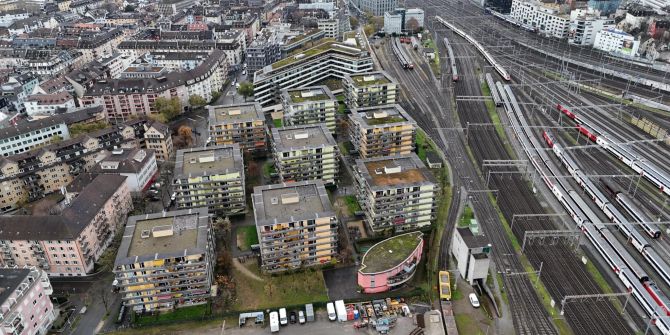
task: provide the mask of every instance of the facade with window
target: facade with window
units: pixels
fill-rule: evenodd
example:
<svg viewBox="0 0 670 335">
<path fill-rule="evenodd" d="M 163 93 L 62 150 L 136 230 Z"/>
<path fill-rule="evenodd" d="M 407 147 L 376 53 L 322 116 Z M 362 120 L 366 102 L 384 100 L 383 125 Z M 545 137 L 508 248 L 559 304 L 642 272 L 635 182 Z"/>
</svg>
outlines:
<svg viewBox="0 0 670 335">
<path fill-rule="evenodd" d="M 397 95 L 399 92 L 399 86 L 398 82 L 384 71 L 376 71 L 374 72 L 369 72 L 352 75 L 345 75 L 343 81 L 346 100 L 347 105 L 353 108 L 367 107 L 379 105 L 395 104 L 397 101 Z"/>
<path fill-rule="evenodd" d="M 252 154 L 263 155 L 267 152 L 267 128 L 265 118 L 260 104 L 251 102 L 253 103 L 208 106 L 209 114 L 209 130 L 212 144 L 219 145 L 229 145 L 237 143 L 243 152 Z"/>
<path fill-rule="evenodd" d="M 357 274 L 357 281 L 363 293 L 378 293 L 387 291 L 397 288 L 411 280 L 422 257 L 424 243 L 422 233 L 418 231 L 398 235 L 382 241 L 372 246 L 363 256 L 360 267 Z"/>
<path fill-rule="evenodd" d="M 353 109 L 349 116 L 349 129 L 351 141 L 355 148 L 358 150 L 360 157 L 365 158 L 398 155 L 404 155 L 413 152 L 415 144 L 416 128 L 416 123 L 404 110 L 400 105 L 395 104 Z"/>
<path fill-rule="evenodd" d="M 50 299 L 53 289 L 45 272 L 35 267 L 28 267 L 24 268 L 0 268 L 0 279 L 3 289 L 0 293 L 0 334 L 15 334 L 19 335 L 46 334 L 50 331 L 51 326 L 57 315 Z"/>
<path fill-rule="evenodd" d="M 324 123 L 331 132 L 335 132 L 335 115 L 339 105 L 337 99 L 326 86 L 315 86 L 311 87 L 307 87 L 288 89 L 282 90 L 281 98 L 283 109 L 283 120 L 285 125 L 303 125 Z"/>
</svg>

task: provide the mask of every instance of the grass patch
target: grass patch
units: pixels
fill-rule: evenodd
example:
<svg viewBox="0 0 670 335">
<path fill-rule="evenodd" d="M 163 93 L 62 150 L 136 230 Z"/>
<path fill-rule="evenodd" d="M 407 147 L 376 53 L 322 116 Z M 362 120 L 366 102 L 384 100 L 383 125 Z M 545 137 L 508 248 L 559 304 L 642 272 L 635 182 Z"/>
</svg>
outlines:
<svg viewBox="0 0 670 335">
<path fill-rule="evenodd" d="M 207 317 L 209 316 L 211 312 L 208 304 L 203 304 L 201 305 L 178 308 L 171 312 L 159 313 L 154 315 L 138 316 L 135 319 L 135 324 L 139 326 L 143 326 L 155 324 L 160 324 L 174 322 L 184 320 L 195 320 Z"/>
<path fill-rule="evenodd" d="M 417 154 L 421 160 L 425 162 L 427 153 L 425 145 L 426 145 L 426 137 L 425 133 L 421 130 L 416 131 L 416 137 L 415 142 Z"/>
<path fill-rule="evenodd" d="M 468 205 L 467 204 L 464 208 L 463 212 L 459 221 L 459 227 L 469 227 L 472 219 L 474 219 L 474 212 L 472 208 Z"/>
<path fill-rule="evenodd" d="M 263 173 L 265 177 L 269 179 L 272 175 L 276 173 L 276 168 L 273 161 L 267 161 L 263 166 Z"/>
<path fill-rule="evenodd" d="M 434 51 L 435 56 L 432 61 L 429 62 L 431 69 L 435 75 L 436 76 L 440 75 L 441 73 L 440 60 L 438 47 L 437 46 L 433 40 L 426 40 L 423 45 L 428 48 L 432 48 Z"/>
<path fill-rule="evenodd" d="M 477 335 L 484 335 L 484 331 L 483 333 L 477 323 L 469 314 L 464 313 L 460 313 L 454 316 L 458 331 L 460 334 Z"/>
<path fill-rule="evenodd" d="M 238 248 L 242 251 L 246 251 L 250 250 L 251 246 L 259 243 L 258 238 L 257 231 L 255 226 L 244 226 L 242 227 L 238 227 L 236 231 L 237 242 Z"/>
<path fill-rule="evenodd" d="M 338 142 L 338 146 L 342 155 L 347 156 L 353 148 L 353 144 L 351 142 L 348 141 L 339 143 Z"/>
<path fill-rule="evenodd" d="M 283 120 L 281 119 L 274 119 L 273 121 L 273 125 L 277 128 L 281 128 L 283 125 Z"/>
<path fill-rule="evenodd" d="M 505 289 L 503 280 L 502 275 L 501 273 L 497 273 L 496 276 L 497 280 L 499 284 L 502 297 L 502 298 L 505 303 L 505 304 L 509 305 L 509 299 L 508 297 Z"/>
<path fill-rule="evenodd" d="M 115 331 L 110 333 L 116 335 L 155 335 L 172 334 L 188 330 L 194 333 L 200 333 L 193 330 L 202 329 L 208 329 L 216 325 L 221 325 L 223 319 L 218 318 L 207 320 L 182 322 L 171 324 L 156 326 L 152 326 L 137 328 L 136 329 L 130 328 Z M 233 320 L 228 320 L 228 325 L 237 323 L 238 318 L 236 315 Z"/>
<path fill-rule="evenodd" d="M 261 274 L 257 264 L 244 264 L 248 269 L 264 279 L 263 281 L 251 280 L 237 269 L 233 269 L 233 276 L 235 280 L 237 297 L 233 305 L 233 310 L 248 310 L 274 308 L 281 306 L 294 306 L 307 303 L 326 302 L 328 298 L 322 272 L 315 269 L 307 269 L 302 272 L 292 273 L 284 273 L 274 276 Z"/>
<path fill-rule="evenodd" d="M 342 197 L 345 202 L 350 214 L 352 214 L 352 215 L 357 212 L 362 210 L 360 205 L 357 199 L 354 195 L 347 195 L 343 197 Z"/>
<path fill-rule="evenodd" d="M 438 269 L 438 264 L 441 245 L 440 244 L 442 236 L 446 227 L 449 209 L 451 205 L 452 195 L 451 185 L 449 183 L 449 172 L 447 164 L 443 164 L 443 168 L 439 170 L 439 174 L 436 175 L 436 179 L 441 182 L 442 191 L 437 200 L 438 205 L 435 228 L 432 232 L 431 241 L 429 245 L 429 250 L 427 260 L 427 266 L 426 271 L 428 275 L 428 283 L 430 287 L 436 287 L 431 291 L 435 298 L 437 300 L 437 275 L 438 271 L 443 269 Z"/>
</svg>

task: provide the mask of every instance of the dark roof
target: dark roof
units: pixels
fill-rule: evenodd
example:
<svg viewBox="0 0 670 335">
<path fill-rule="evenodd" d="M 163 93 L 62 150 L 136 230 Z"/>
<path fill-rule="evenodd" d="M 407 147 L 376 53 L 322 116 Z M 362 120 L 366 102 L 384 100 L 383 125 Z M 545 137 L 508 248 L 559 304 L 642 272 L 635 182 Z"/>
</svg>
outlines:
<svg viewBox="0 0 670 335">
<path fill-rule="evenodd" d="M 472 249 L 475 248 L 481 248 L 490 245 L 489 239 L 482 235 L 474 235 L 471 230 L 467 227 L 457 228 L 459 234 L 460 234 L 468 248 Z"/>
<path fill-rule="evenodd" d="M 0 268 L 0 304 L 4 304 L 5 302 L 30 273 L 32 271 L 27 268 L 18 269 L 20 268 Z"/>
<path fill-rule="evenodd" d="M 154 150 L 146 149 L 124 149 L 119 153 L 112 152 L 112 154 L 103 159 L 92 168 L 91 172 L 96 173 L 139 173 L 151 158 L 154 154 Z M 109 162 L 118 162 L 118 166 L 114 169 L 104 169 L 101 167 L 103 163 L 107 163 Z M 140 156 L 143 151 L 145 155 L 137 157 L 138 153 Z M 141 160 L 135 159 L 141 157 Z"/>
<path fill-rule="evenodd" d="M 118 189 L 125 181 L 127 177 L 119 175 L 98 175 L 88 186 L 84 188 L 66 209 L 59 215 L 29 216 L 31 215 L 0 216 L 0 240 L 63 240 L 76 238 L 91 221 L 105 203 Z"/>
<path fill-rule="evenodd" d="M 86 108 L 75 111 L 74 112 L 59 114 L 53 116 L 32 121 L 25 121 L 17 123 L 17 125 L 0 129 L 0 139 L 10 138 L 18 135 L 64 123 L 68 125 L 92 119 L 96 117 L 95 115 L 102 111 L 102 106 L 93 106 L 95 107 Z"/>
<path fill-rule="evenodd" d="M 97 174 L 87 173 L 82 173 L 76 177 L 70 184 L 68 184 L 66 188 L 67 192 L 79 193 L 89 185 L 97 176 Z"/>
</svg>

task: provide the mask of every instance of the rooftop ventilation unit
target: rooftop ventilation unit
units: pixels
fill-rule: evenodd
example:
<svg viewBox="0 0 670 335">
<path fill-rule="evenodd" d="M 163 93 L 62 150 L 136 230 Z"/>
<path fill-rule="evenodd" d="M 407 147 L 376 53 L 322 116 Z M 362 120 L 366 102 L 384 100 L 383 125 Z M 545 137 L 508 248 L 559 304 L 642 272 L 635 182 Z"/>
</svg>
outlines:
<svg viewBox="0 0 670 335">
<path fill-rule="evenodd" d="M 294 137 L 296 140 L 301 139 L 307 139 L 309 136 L 310 135 L 306 132 L 302 132 L 300 133 L 296 133 L 295 132 Z"/>
<path fill-rule="evenodd" d="M 271 200 L 271 204 L 273 205 L 277 205 L 278 203 L 278 198 L 276 197 L 272 197 Z"/>
<path fill-rule="evenodd" d="M 119 155 L 123 154 L 124 150 L 123 152 L 123 149 L 116 149 L 112 151 L 112 154 L 115 155 Z"/>
<path fill-rule="evenodd" d="M 384 173 L 388 174 L 399 173 L 403 170 L 402 169 L 401 166 L 390 167 L 386 166 L 388 167 L 384 167 Z"/>
<path fill-rule="evenodd" d="M 233 115 L 239 115 L 241 114 L 241 110 L 240 109 L 236 109 L 234 110 L 229 110 L 227 113 L 232 116 Z"/>
<path fill-rule="evenodd" d="M 159 226 L 156 226 L 152 228 L 152 233 L 153 237 L 164 237 L 171 236 L 174 234 L 174 230 L 172 225 L 163 225 Z"/>
<path fill-rule="evenodd" d="M 299 202 L 299 194 L 296 192 L 293 192 L 291 193 L 282 194 L 281 196 L 281 200 L 282 204 L 286 205 L 289 204 L 294 204 Z"/>
<path fill-rule="evenodd" d="M 151 236 L 151 232 L 148 230 L 143 230 L 141 233 L 141 238 L 144 239 L 149 238 Z"/>
<path fill-rule="evenodd" d="M 373 114 L 373 118 L 376 119 L 388 117 L 388 113 L 384 111 L 379 111 L 381 112 L 374 112 Z"/>
<path fill-rule="evenodd" d="M 201 163 L 215 162 L 215 158 L 213 154 L 206 154 L 198 156 L 198 160 Z"/>
</svg>

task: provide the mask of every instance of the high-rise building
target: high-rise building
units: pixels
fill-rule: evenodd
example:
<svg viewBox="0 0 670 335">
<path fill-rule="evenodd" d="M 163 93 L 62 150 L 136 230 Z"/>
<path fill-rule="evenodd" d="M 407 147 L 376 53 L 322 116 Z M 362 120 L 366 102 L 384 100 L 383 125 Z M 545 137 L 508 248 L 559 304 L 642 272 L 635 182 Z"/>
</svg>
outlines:
<svg viewBox="0 0 670 335">
<path fill-rule="evenodd" d="M 343 81 L 345 97 L 347 105 L 354 108 L 393 104 L 397 103 L 397 95 L 399 90 L 399 86 L 398 82 L 384 71 L 369 72 L 345 75 Z"/>
<path fill-rule="evenodd" d="M 335 132 L 335 115 L 339 104 L 336 98 L 326 86 L 315 86 L 311 87 L 306 87 L 287 89 L 282 90 L 281 94 L 281 98 L 283 109 L 283 120 L 285 125 L 301 125 L 318 124 L 323 123 L 331 132 Z"/>
<path fill-rule="evenodd" d="M 411 153 L 415 147 L 416 123 L 404 110 L 400 105 L 385 105 L 354 109 L 349 116 L 349 127 L 351 142 L 358 151 L 361 158 L 365 158 L 394 155 L 407 154 Z"/>
<path fill-rule="evenodd" d="M 251 102 L 249 103 L 208 106 L 209 114 L 209 130 L 212 143 L 216 145 L 226 145 L 238 143 L 243 152 L 254 154 L 264 154 L 267 150 L 266 136 L 267 130 L 265 118 L 260 104 Z"/>
<path fill-rule="evenodd" d="M 368 12 L 375 16 L 383 16 L 385 12 L 391 11 L 398 7 L 398 0 L 351 0 L 349 3 L 363 13 Z"/>
</svg>

